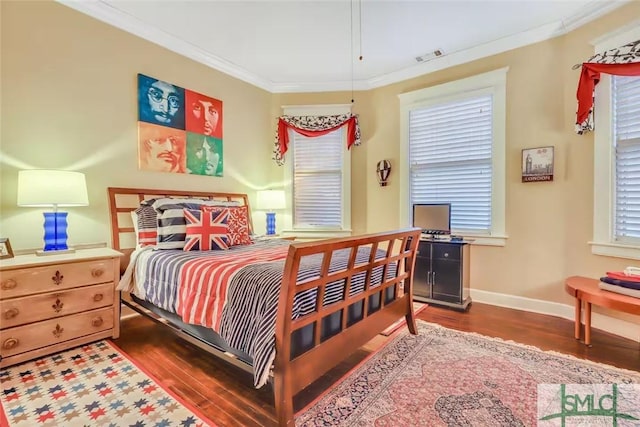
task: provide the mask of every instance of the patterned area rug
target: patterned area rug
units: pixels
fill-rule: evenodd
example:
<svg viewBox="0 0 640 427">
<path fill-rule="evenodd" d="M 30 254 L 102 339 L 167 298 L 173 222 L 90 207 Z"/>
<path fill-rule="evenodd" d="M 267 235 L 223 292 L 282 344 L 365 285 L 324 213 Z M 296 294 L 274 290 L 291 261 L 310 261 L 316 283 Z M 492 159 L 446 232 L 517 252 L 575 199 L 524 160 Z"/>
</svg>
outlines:
<svg viewBox="0 0 640 427">
<path fill-rule="evenodd" d="M 562 384 L 632 384 L 627 387 L 636 387 L 634 401 L 618 407 L 618 411 L 640 418 L 640 373 L 620 369 L 489 337 L 456 331 L 418 320 L 419 336 L 410 335 L 406 329 L 402 329 L 381 349 L 344 377 L 338 384 L 296 416 L 296 426 L 516 426 L 561 425 L 559 419 L 553 419 L 551 424 L 540 424 L 537 401 L 538 384 L 553 384 L 559 390 Z M 640 419 L 624 425 L 619 417 L 617 425 L 639 426 Z M 585 418 L 582 425 L 593 425 L 594 419 Z M 603 425 L 614 425 L 609 417 Z M 551 406 L 540 405 L 543 409 Z"/>
<path fill-rule="evenodd" d="M 385 336 L 389 336 L 400 328 L 406 325 L 406 321 L 403 317 L 384 330 L 380 334 Z M 428 305 L 423 303 L 417 302 L 413 302 L 414 314 L 416 315 L 428 307 Z"/>
<path fill-rule="evenodd" d="M 40 359 L 0 370 L 0 387 L 1 393 L 0 426 L 24 427 L 97 426 L 115 426 L 156 427 L 185 426 L 194 427 L 215 425 L 185 406 L 175 395 L 161 386 L 139 368 L 109 341 L 101 341 Z"/>
</svg>

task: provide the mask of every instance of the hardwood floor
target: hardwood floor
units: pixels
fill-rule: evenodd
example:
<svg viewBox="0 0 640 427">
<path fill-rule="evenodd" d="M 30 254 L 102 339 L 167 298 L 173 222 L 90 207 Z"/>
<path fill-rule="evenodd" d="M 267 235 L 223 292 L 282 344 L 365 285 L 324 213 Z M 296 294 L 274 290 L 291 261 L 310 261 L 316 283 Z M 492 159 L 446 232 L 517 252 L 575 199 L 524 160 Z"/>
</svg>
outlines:
<svg viewBox="0 0 640 427">
<path fill-rule="evenodd" d="M 194 346 L 178 338 L 166 327 L 140 316 L 121 321 L 121 337 L 114 342 L 149 372 L 175 393 L 197 407 L 209 418 L 220 426 L 239 426 L 258 427 L 275 425 L 272 389 L 268 385 L 258 390 L 253 388 L 252 375 L 226 362 L 211 356 Z M 477 303 L 473 303 L 469 310 L 464 313 L 429 306 L 418 315 L 419 319 L 440 324 L 451 329 L 474 332 L 526 344 L 628 369 L 640 371 L 640 344 L 596 329 L 592 330 L 592 347 L 588 347 L 573 338 L 574 326 L 572 321 L 543 315 Z M 387 340 L 386 336 L 379 336 L 295 397 L 295 411 L 300 410 Z"/>
</svg>

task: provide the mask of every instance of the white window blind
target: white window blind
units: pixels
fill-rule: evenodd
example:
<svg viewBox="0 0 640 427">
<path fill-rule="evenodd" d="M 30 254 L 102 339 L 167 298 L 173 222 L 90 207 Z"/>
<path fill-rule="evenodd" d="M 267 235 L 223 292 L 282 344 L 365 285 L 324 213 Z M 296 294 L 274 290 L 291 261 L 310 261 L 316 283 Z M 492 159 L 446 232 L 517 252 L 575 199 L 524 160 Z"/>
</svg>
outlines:
<svg viewBox="0 0 640 427">
<path fill-rule="evenodd" d="M 640 243 L 640 77 L 630 77 L 614 76 L 612 79 L 613 129 L 615 149 L 615 169 L 614 240 L 632 243 Z"/>
<path fill-rule="evenodd" d="M 410 193 L 411 203 L 451 203 L 451 227 L 454 232 L 486 234 L 491 233 L 492 190 L 493 98 L 490 94 L 473 97 L 411 110 L 409 116 Z"/>
<path fill-rule="evenodd" d="M 293 225 L 295 229 L 308 228 L 339 229 L 342 225 L 343 202 L 342 198 L 343 150 L 343 128 L 319 137 L 309 138 L 290 130 L 290 139 L 293 143 L 293 201 L 294 221 Z"/>
</svg>

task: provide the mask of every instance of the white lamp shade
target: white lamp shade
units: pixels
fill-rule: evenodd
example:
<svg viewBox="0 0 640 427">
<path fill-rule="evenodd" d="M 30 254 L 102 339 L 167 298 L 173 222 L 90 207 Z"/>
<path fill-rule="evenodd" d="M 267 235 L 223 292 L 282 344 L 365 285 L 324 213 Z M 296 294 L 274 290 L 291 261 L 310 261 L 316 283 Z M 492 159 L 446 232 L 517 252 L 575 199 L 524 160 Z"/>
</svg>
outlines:
<svg viewBox="0 0 640 427">
<path fill-rule="evenodd" d="M 282 190 L 262 190 L 257 192 L 257 208 L 261 210 L 272 210 L 285 209 L 286 206 L 285 201 L 285 192 Z"/>
<path fill-rule="evenodd" d="M 85 177 L 83 173 L 70 171 L 48 170 L 24 170 L 19 172 L 18 178 L 17 205 L 27 207 L 66 206 L 85 206 L 89 204 Z"/>
</svg>

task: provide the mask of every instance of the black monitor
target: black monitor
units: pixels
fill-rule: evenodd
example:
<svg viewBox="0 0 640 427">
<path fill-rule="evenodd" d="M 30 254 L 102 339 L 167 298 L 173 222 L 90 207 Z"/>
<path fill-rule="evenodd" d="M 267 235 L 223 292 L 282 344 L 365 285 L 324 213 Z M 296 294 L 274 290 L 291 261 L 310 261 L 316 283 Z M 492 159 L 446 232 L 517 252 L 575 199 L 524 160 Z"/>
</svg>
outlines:
<svg viewBox="0 0 640 427">
<path fill-rule="evenodd" d="M 433 203 L 431 204 L 413 204 L 413 211 L 412 222 L 413 226 L 421 228 L 424 234 L 439 235 L 443 235 L 450 234 L 451 226 L 451 203 Z"/>
</svg>

